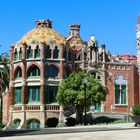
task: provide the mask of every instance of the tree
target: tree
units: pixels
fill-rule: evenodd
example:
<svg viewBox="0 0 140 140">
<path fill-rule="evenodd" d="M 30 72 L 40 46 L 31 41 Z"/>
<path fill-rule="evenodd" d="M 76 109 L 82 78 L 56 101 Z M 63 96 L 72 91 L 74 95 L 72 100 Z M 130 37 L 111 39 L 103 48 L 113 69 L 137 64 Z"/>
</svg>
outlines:
<svg viewBox="0 0 140 140">
<path fill-rule="evenodd" d="M 83 72 L 77 72 L 70 74 L 70 76 L 63 80 L 62 81 L 59 86 L 58 89 L 57 98 L 56 96 L 58 103 L 64 107 L 69 107 L 67 108 L 75 107 L 75 108 L 77 112 L 77 119 L 78 119 L 80 123 L 82 123 L 83 113 L 85 97 L 84 94 L 85 90 L 84 89 L 83 79 L 86 75 L 88 81 L 86 87 L 86 107 L 89 107 L 94 104 L 98 102 L 104 101 L 106 96 L 106 93 L 104 88 L 100 82 L 93 77 L 93 75 L 87 74 L 86 74 Z"/>
<path fill-rule="evenodd" d="M 8 65 L 9 61 L 8 57 L 6 57 L 2 55 L 0 55 L 0 125 L 2 125 L 2 93 L 5 92 L 6 89 L 9 88 L 9 66 Z"/>
</svg>

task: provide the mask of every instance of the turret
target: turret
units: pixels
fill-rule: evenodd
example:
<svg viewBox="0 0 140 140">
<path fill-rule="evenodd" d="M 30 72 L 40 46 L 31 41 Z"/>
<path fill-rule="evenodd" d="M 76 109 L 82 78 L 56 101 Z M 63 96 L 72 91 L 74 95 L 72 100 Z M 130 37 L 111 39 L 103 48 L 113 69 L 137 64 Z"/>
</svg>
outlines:
<svg viewBox="0 0 140 140">
<path fill-rule="evenodd" d="M 80 29 L 80 25 L 78 24 L 71 24 L 70 26 L 70 30 L 69 35 L 75 37 L 80 36 L 79 33 Z"/>
</svg>

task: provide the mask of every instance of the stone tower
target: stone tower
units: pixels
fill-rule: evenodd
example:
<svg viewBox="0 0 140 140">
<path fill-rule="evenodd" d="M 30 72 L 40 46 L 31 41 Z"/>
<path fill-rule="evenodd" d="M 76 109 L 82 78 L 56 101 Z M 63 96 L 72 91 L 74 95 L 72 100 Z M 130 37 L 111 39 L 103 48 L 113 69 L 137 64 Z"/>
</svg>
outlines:
<svg viewBox="0 0 140 140">
<path fill-rule="evenodd" d="M 79 37 L 80 36 L 79 33 L 80 29 L 80 25 L 78 24 L 71 24 L 70 26 L 70 30 L 69 35 L 75 37 Z"/>
<path fill-rule="evenodd" d="M 138 22 L 136 26 L 136 39 L 137 53 L 137 61 L 139 66 L 140 64 L 140 16 L 139 14 L 138 21 Z"/>
</svg>

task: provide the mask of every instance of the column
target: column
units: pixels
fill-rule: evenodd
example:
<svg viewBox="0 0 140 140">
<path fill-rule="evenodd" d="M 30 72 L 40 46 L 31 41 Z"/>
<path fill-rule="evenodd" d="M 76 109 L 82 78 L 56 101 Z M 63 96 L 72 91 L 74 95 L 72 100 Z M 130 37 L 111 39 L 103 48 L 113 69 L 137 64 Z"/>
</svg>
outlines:
<svg viewBox="0 0 140 140">
<path fill-rule="evenodd" d="M 60 62 L 59 69 L 59 78 L 62 79 L 63 79 L 64 75 L 64 71 L 63 62 Z"/>
<path fill-rule="evenodd" d="M 60 44 L 60 50 L 59 55 L 59 59 L 63 59 L 64 55 L 63 56 L 64 50 L 64 44 Z"/>
<path fill-rule="evenodd" d="M 41 85 L 40 88 L 40 99 L 41 105 L 44 104 L 44 94 L 45 90 L 44 89 L 44 85 Z"/>
<path fill-rule="evenodd" d="M 84 46 L 83 44 L 82 51 L 82 70 L 84 70 L 84 63 L 86 62 L 84 58 Z"/>
<path fill-rule="evenodd" d="M 27 103 L 26 100 L 26 85 L 22 85 L 22 104 L 26 104 Z"/>
<path fill-rule="evenodd" d="M 105 103 L 101 102 L 101 112 L 104 112 L 104 104 Z"/>
<path fill-rule="evenodd" d="M 22 69 L 22 80 L 23 78 L 22 83 L 22 104 L 26 104 L 27 103 L 26 98 L 26 43 L 22 43 L 22 60 L 23 64 Z"/>
<path fill-rule="evenodd" d="M 41 104 L 44 104 L 44 94 L 45 90 L 44 92 L 45 80 L 45 49 L 44 45 L 46 45 L 44 43 L 40 43 L 39 47 L 40 45 L 41 55 L 41 66 L 40 70 L 41 76 L 41 80 L 40 93 L 40 100 Z"/>
<path fill-rule="evenodd" d="M 14 87 L 11 87 L 9 91 L 7 92 L 9 92 L 8 95 L 8 107 L 7 112 L 9 120 L 10 121 L 12 121 L 13 111 L 13 106 L 11 105 L 14 105 Z"/>
<path fill-rule="evenodd" d="M 24 42 L 22 44 L 22 60 L 26 60 L 26 48 L 27 44 Z"/>
<path fill-rule="evenodd" d="M 76 66 L 75 62 L 76 58 L 76 50 L 74 45 L 71 50 L 71 57 L 73 58 L 71 58 L 73 66 L 73 71 L 76 71 Z"/>
<path fill-rule="evenodd" d="M 12 45 L 10 49 L 10 62 L 11 60 L 10 67 L 10 81 L 9 86 L 10 88 L 13 87 L 14 73 L 13 63 L 14 59 L 14 46 Z"/>
<path fill-rule="evenodd" d="M 44 109 L 45 111 L 44 104 L 45 102 L 44 101 L 45 87 L 45 42 L 44 44 L 43 42 L 39 44 L 40 51 L 41 55 L 40 54 L 41 60 L 41 66 L 40 71 L 41 77 L 40 75 L 41 78 L 40 83 L 41 81 L 40 90 L 40 104 L 41 102 L 40 109 L 40 123 L 41 121 L 40 127 L 43 128 L 45 127 L 45 117 L 46 115 Z"/>
</svg>

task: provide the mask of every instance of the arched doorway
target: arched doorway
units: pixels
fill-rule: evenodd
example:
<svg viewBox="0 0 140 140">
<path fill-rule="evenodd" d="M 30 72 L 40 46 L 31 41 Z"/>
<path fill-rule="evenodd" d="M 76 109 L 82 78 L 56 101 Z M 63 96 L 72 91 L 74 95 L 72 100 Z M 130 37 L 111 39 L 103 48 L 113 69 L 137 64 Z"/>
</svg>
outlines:
<svg viewBox="0 0 140 140">
<path fill-rule="evenodd" d="M 36 129 L 40 128 L 40 121 L 36 119 L 31 119 L 27 121 L 27 128 L 30 129 Z"/>
<path fill-rule="evenodd" d="M 13 123 L 13 126 L 16 130 L 20 125 L 21 120 L 19 119 L 15 119 Z"/>
</svg>

